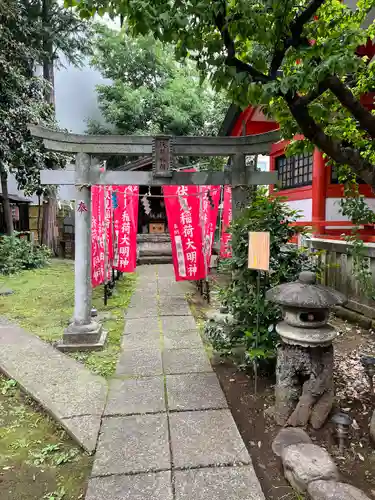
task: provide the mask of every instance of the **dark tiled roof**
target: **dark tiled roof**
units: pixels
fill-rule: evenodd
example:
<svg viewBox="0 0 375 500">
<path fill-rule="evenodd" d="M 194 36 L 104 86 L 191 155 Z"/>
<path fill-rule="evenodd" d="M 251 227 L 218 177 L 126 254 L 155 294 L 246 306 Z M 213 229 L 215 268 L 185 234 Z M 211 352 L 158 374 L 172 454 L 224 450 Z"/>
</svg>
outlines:
<svg viewBox="0 0 375 500">
<path fill-rule="evenodd" d="M 27 203 L 31 203 L 31 200 L 27 198 L 14 194 L 9 194 L 8 196 L 10 201 L 12 202 Z M 0 195 L 0 199 L 3 199 L 3 196 L 1 192 Z"/>
</svg>

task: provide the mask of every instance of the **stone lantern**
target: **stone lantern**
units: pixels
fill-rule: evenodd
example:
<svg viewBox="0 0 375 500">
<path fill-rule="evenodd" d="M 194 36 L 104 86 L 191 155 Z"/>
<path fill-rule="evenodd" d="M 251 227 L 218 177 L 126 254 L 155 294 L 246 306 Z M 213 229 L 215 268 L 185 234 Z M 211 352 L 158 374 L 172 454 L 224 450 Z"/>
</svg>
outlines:
<svg viewBox="0 0 375 500">
<path fill-rule="evenodd" d="M 328 324 L 329 312 L 331 307 L 344 304 L 347 300 L 342 294 L 332 289 L 316 283 L 316 277 L 314 273 L 306 271 L 300 273 L 298 281 L 277 286 L 266 293 L 266 298 L 270 301 L 280 305 L 283 312 L 283 321 L 276 326 L 276 330 L 282 339 L 277 351 L 276 383 L 275 394 L 275 418 L 278 425 L 305 426 L 310 422 L 314 429 L 318 429 L 323 425 L 332 408 L 334 400 L 333 367 L 333 349 L 332 342 L 336 335 L 335 329 Z"/>
</svg>

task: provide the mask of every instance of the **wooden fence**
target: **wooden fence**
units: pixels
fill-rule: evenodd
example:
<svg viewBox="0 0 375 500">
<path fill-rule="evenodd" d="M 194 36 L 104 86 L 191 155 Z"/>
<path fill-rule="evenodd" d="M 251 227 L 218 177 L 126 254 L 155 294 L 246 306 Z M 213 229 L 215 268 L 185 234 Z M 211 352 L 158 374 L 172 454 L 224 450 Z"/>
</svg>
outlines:
<svg viewBox="0 0 375 500">
<path fill-rule="evenodd" d="M 351 310 L 362 314 L 370 318 L 375 319 L 375 301 L 368 298 L 361 288 L 360 284 L 353 271 L 353 259 L 351 255 L 350 246 L 347 242 L 316 238 L 312 238 L 306 241 L 308 247 L 322 252 L 321 256 L 323 267 L 322 283 L 335 289 L 345 294 L 348 298 L 347 308 Z M 368 259 L 372 275 L 373 284 L 375 281 L 375 243 L 364 243 L 364 258 Z"/>
</svg>

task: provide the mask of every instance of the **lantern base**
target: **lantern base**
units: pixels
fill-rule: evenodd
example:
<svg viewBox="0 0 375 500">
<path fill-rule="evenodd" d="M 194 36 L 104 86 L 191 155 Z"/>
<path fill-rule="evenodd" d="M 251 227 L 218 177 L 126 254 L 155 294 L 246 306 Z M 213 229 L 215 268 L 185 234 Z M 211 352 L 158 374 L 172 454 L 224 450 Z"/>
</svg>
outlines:
<svg viewBox="0 0 375 500">
<path fill-rule="evenodd" d="M 274 416 L 278 425 L 297 427 L 303 427 L 310 423 L 315 430 L 323 426 L 333 406 L 334 400 L 333 361 L 333 346 L 305 347 L 283 343 L 279 347 L 277 353 L 275 400 Z"/>
</svg>

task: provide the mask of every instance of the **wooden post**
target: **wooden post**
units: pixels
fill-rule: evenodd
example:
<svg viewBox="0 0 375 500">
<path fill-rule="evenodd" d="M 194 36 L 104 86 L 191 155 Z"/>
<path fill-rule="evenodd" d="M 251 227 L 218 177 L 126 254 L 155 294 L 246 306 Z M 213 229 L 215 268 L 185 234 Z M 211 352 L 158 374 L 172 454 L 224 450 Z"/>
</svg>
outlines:
<svg viewBox="0 0 375 500">
<path fill-rule="evenodd" d="M 326 211 L 326 168 L 324 159 L 322 153 L 316 148 L 313 155 L 313 164 L 312 187 L 312 221 L 313 223 L 325 221 Z M 314 228 L 314 236 L 325 233 L 325 228 L 323 227 Z"/>
</svg>

